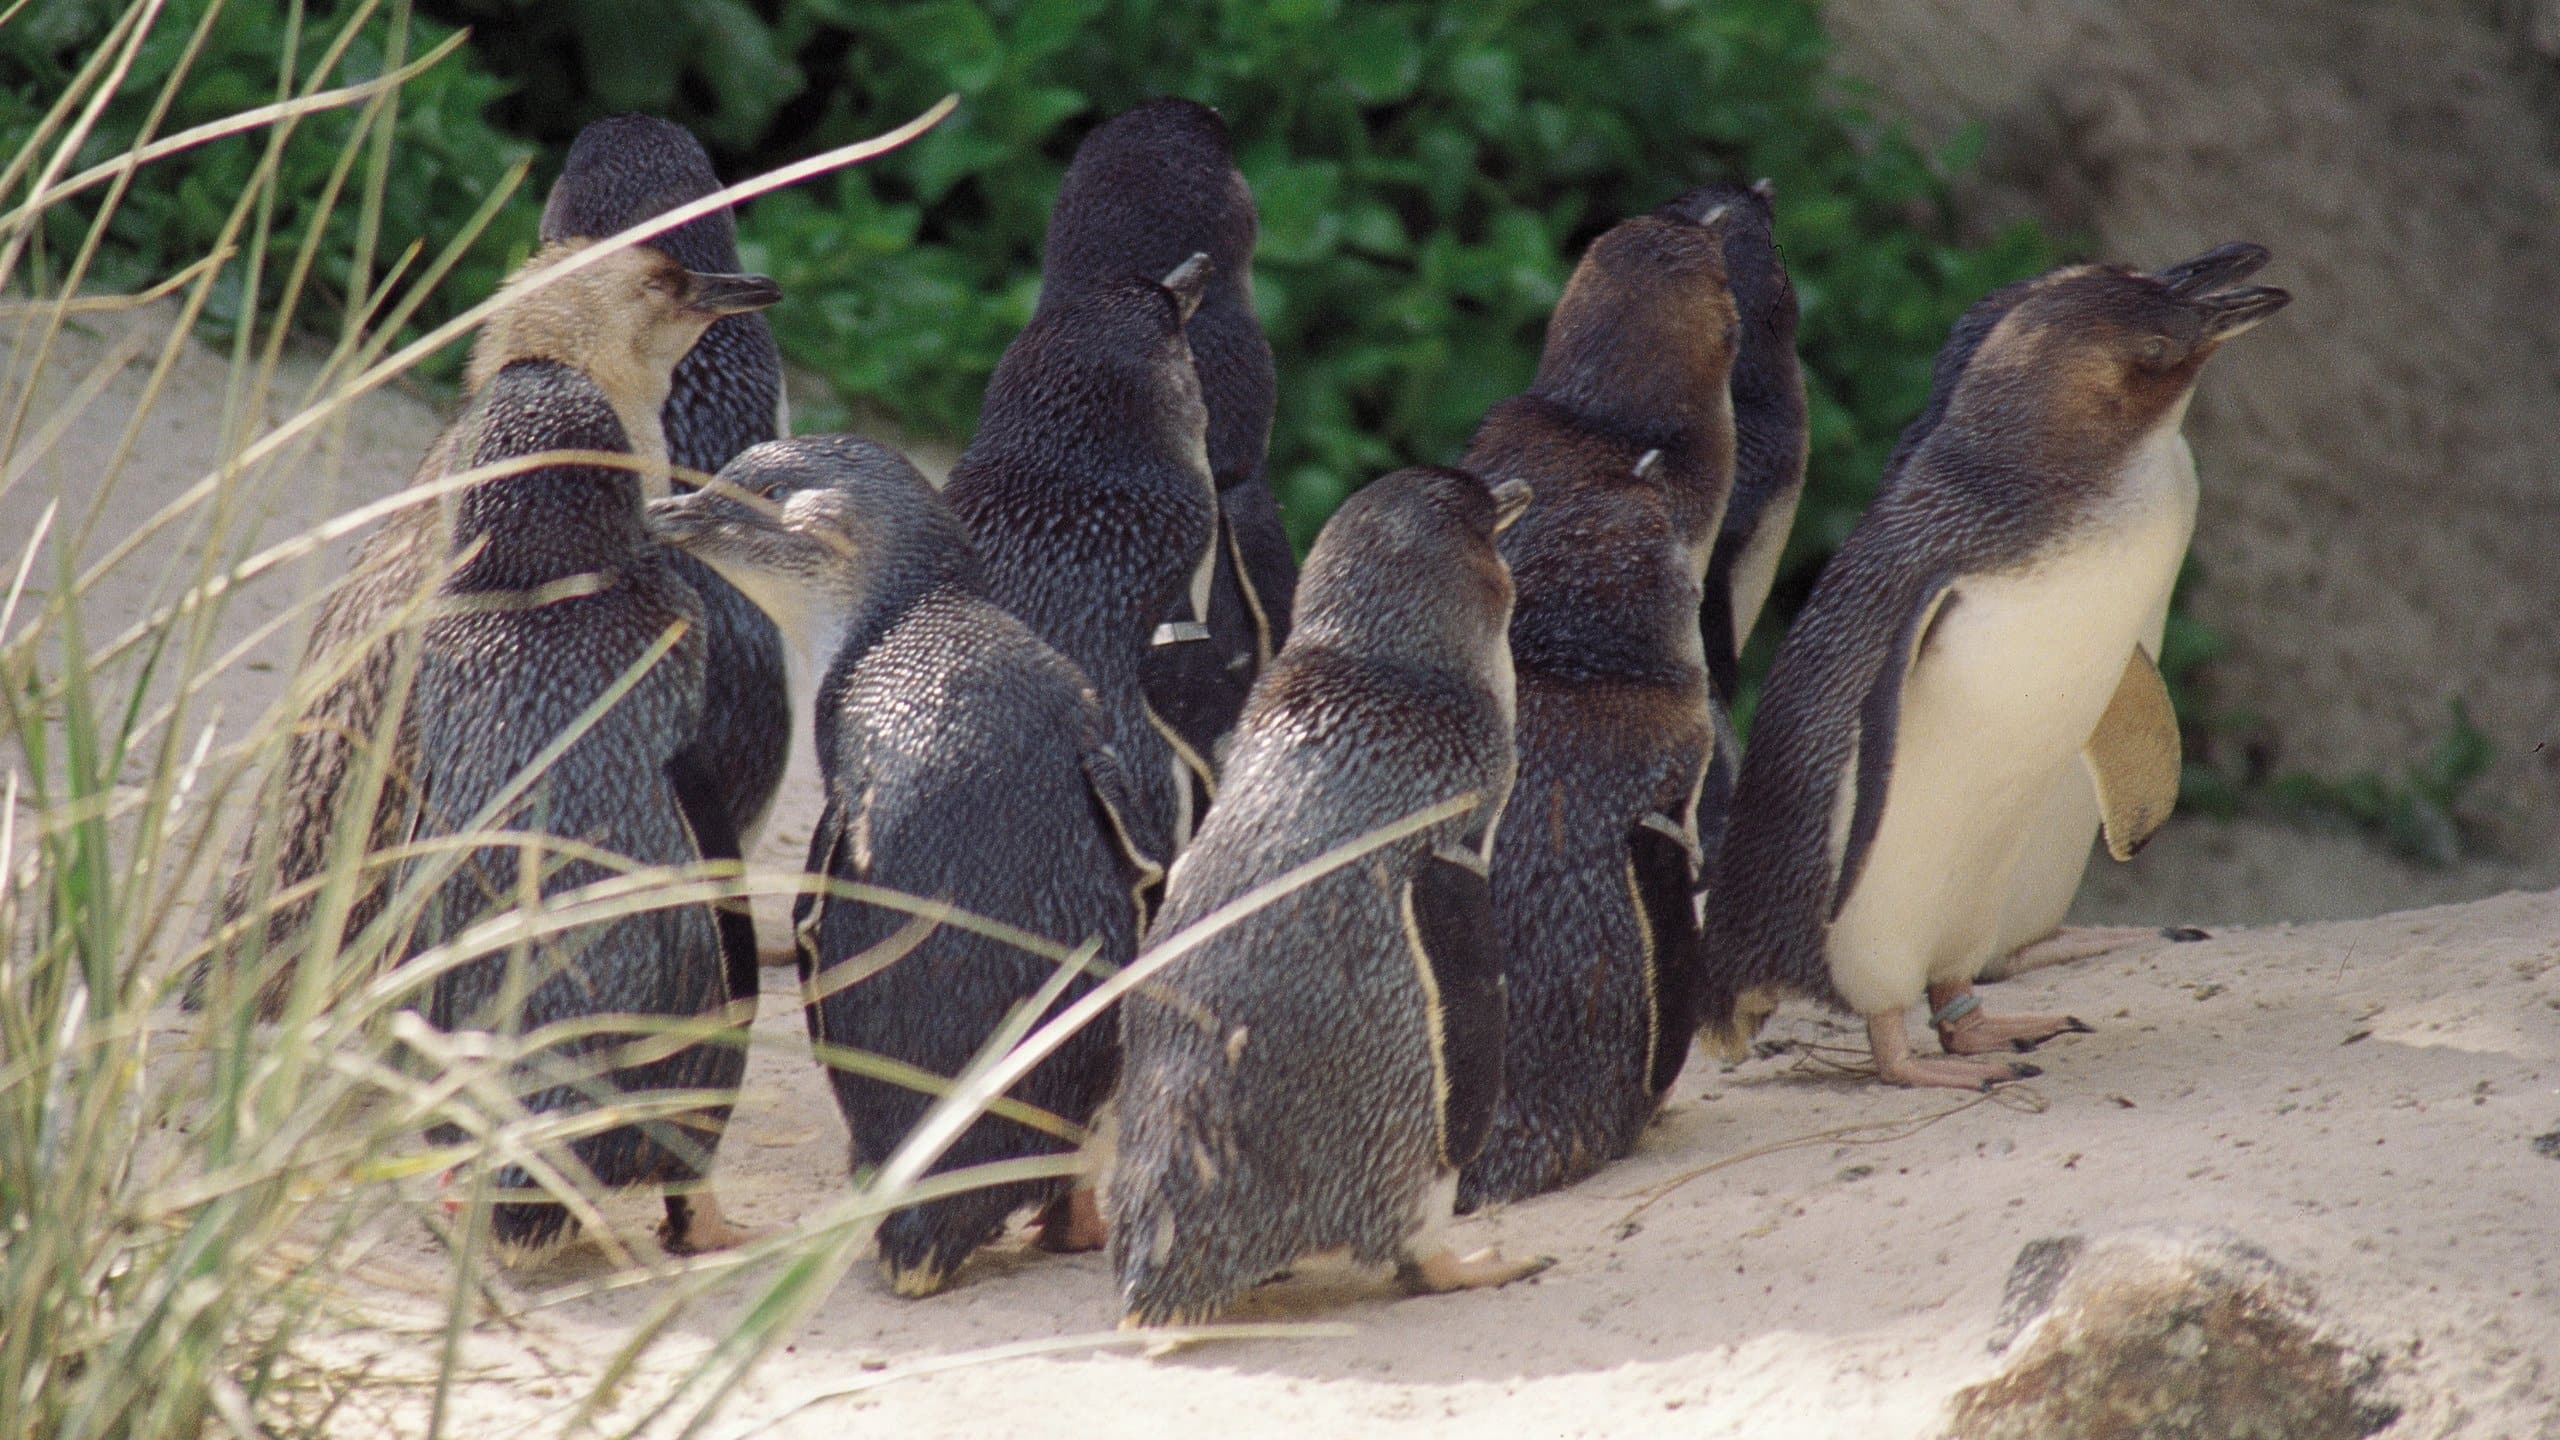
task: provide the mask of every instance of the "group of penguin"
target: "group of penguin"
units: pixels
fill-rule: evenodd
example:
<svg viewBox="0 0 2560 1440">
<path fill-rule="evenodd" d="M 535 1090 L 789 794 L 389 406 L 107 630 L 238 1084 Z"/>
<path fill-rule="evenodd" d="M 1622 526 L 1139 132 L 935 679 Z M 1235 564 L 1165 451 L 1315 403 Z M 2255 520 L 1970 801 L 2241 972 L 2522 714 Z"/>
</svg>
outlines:
<svg viewBox="0 0 2560 1440">
<path fill-rule="evenodd" d="M 529 1248 L 564 1236 L 563 1176 L 663 1190 L 671 1251 L 732 1242 L 704 1179 L 741 1078 L 760 958 L 739 902 L 671 903 L 497 943 L 465 932 L 533 903 L 569 908 L 634 868 L 737 860 L 758 835 L 803 722 L 826 780 L 794 933 L 810 1034 L 849 1128 L 855 1174 L 884 1163 L 951 1077 L 1028 1001 L 1055 1013 L 1174 936 L 1184 952 L 1048 1056 L 950 1148 L 937 1171 L 1085 1150 L 1082 1179 L 1020 1178 L 910 1204 L 879 1227 L 880 1263 L 897 1293 L 933 1294 L 1026 1208 L 1049 1249 L 1109 1248 L 1125 1324 L 1198 1322 L 1311 1254 L 1343 1251 L 1424 1291 L 1505 1283 L 1539 1264 L 1448 1248 L 1449 1215 L 1566 1186 L 1632 1149 L 1696 1037 L 1735 1057 L 1782 997 L 1823 999 L 1866 1016 L 1882 1080 L 1979 1088 L 2035 1072 L 2011 1056 L 2080 1022 L 1983 1014 L 1970 987 L 1992 957 L 2054 937 L 2096 832 L 2125 857 L 2175 802 L 2179 736 L 2154 662 L 2197 491 L 2180 423 L 2202 363 L 2288 296 L 2244 283 L 2268 252 L 2230 244 L 2160 272 L 2078 265 L 1996 291 L 1961 318 L 1869 510 L 1783 638 L 1744 753 L 1727 718 L 1739 652 L 1769 594 L 1805 475 L 1807 410 L 1769 186 L 1707 185 L 1601 233 L 1571 273 L 1530 388 L 1492 409 L 1455 467 L 1414 466 L 1368 483 L 1328 521 L 1299 573 L 1263 472 L 1276 375 L 1252 305 L 1256 208 L 1214 109 L 1164 98 L 1105 121 L 1077 149 L 1053 208 L 1037 309 L 992 376 L 978 430 L 939 491 L 891 447 L 848 435 L 788 437 L 768 280 L 740 269 L 725 209 L 581 263 L 590 245 L 719 188 L 704 151 L 679 125 L 622 116 L 582 132 L 543 214 L 543 243 L 474 350 L 468 405 L 418 473 L 468 479 L 378 530 L 326 602 L 304 663 L 320 679 L 224 907 L 234 947 L 322 956 L 388 917 L 404 884 L 430 895 L 389 953 L 436 966 L 423 1009 L 436 1031 L 536 1035 L 509 1088 L 536 1115 L 661 1098 L 496 1176 L 495 1238 Z M 352 897 L 320 882 L 344 845 L 380 855 Z M 1906 1016 L 1925 1001 L 1945 1055 L 1913 1056 Z M 1091 964 L 1060 986 L 1056 954 L 1083 948 Z"/>
</svg>

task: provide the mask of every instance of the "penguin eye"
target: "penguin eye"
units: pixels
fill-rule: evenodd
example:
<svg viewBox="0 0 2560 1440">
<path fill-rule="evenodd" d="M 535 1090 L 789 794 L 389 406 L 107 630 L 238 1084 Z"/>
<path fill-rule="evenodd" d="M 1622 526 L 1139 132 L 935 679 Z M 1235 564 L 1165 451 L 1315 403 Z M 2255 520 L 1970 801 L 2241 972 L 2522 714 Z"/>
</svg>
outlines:
<svg viewBox="0 0 2560 1440">
<path fill-rule="evenodd" d="M 2139 354 L 2141 363 L 2146 367 L 2157 368 L 2165 365 L 2168 359 L 2170 342 L 2165 336 L 2155 334 L 2146 338 L 2142 344 Z"/>
<path fill-rule="evenodd" d="M 774 481 L 762 487 L 758 493 L 765 500 L 778 505 L 789 497 L 791 487 L 787 481 Z"/>
</svg>

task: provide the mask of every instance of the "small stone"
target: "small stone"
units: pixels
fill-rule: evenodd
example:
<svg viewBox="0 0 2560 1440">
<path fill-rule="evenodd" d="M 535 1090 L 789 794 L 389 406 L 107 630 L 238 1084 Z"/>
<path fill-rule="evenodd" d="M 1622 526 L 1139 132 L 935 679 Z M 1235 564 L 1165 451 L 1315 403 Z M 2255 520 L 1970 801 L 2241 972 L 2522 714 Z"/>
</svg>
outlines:
<svg viewBox="0 0 2560 1440">
<path fill-rule="evenodd" d="M 2560 1159 L 2560 1129 L 2534 1138 L 2531 1142 L 2533 1150 L 2539 1155 L 2553 1159 Z"/>
</svg>

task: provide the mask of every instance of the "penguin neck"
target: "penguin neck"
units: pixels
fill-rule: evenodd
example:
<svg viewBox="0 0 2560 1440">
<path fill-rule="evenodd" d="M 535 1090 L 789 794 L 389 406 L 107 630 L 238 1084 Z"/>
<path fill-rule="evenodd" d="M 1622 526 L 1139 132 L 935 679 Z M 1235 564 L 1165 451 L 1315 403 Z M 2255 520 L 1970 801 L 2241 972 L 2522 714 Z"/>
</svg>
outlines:
<svg viewBox="0 0 2560 1440">
<path fill-rule="evenodd" d="M 821 755 L 833 754 L 842 693 L 865 658 L 897 627 L 927 609 L 964 603 L 972 593 L 964 567 L 913 567 L 897 580 L 875 584 L 864 594 L 812 623 L 806 644 L 789 647 L 795 666 L 806 665 L 805 673 L 814 677 L 815 734 Z M 794 668 L 793 696 L 810 693 L 800 683 L 801 670 Z"/>
<path fill-rule="evenodd" d="M 483 480 L 464 489 L 453 501 L 452 553 L 469 556 L 449 583 L 459 591 L 534 587 L 580 573 L 614 570 L 630 564 L 648 544 L 638 477 L 627 467 L 552 463 Z M 552 360 L 518 360 L 500 368 L 482 392 L 466 445 L 455 457 L 473 468 L 522 460 L 555 450 L 627 451 L 627 443 L 596 402 L 605 398 L 575 369 Z"/>
<path fill-rule="evenodd" d="M 637 477 L 644 501 L 662 498 L 670 493 L 672 471 L 662 414 L 672 386 L 669 372 L 634 363 L 622 374 L 595 377 L 622 425 L 633 456 L 642 463 Z"/>
<path fill-rule="evenodd" d="M 1789 406 L 1800 417 L 1804 409 L 1803 388 L 1795 340 L 1794 315 L 1790 306 L 1781 316 L 1744 322 L 1742 340 L 1732 368 L 1729 389 L 1738 409 L 1751 410 Z"/>
<path fill-rule="evenodd" d="M 1648 448 L 1677 446 L 1721 425 L 1730 428 L 1734 397 L 1726 373 L 1692 355 L 1673 350 L 1674 359 L 1656 363 L 1654 347 L 1638 345 L 1597 354 L 1579 353 L 1548 357 L 1529 392 L 1570 412 L 1586 424 L 1615 433 Z"/>
<path fill-rule="evenodd" d="M 630 563 L 648 543 L 637 479 L 627 470 L 585 465 L 551 465 L 483 482 L 464 491 L 457 501 L 453 533 L 454 553 L 470 555 L 452 577 L 451 588 L 463 591 L 526 588 L 584 573 L 614 571 Z M 498 458 L 483 453 L 479 464 Z"/>
</svg>

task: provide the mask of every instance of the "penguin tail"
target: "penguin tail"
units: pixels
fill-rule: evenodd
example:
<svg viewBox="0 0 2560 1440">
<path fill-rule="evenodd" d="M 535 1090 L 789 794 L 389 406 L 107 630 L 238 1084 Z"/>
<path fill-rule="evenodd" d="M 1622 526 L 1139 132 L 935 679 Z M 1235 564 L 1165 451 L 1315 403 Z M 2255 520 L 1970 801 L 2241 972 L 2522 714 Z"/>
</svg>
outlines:
<svg viewBox="0 0 2560 1440">
<path fill-rule="evenodd" d="M 882 1274 L 894 1293 L 907 1298 L 922 1298 L 945 1290 L 971 1255 L 998 1235 L 1009 1216 L 1027 1203 L 1038 1203 L 1049 1196 L 1026 1192 L 1026 1186 L 1009 1185 L 964 1192 L 900 1209 L 884 1219 L 876 1235 Z"/>
<path fill-rule="evenodd" d="M 502 1263 L 512 1266 L 540 1257 L 573 1237 L 578 1226 L 566 1207 L 550 1201 L 510 1200 L 493 1204 L 489 1211 L 490 1239 Z M 507 1166 L 497 1174 L 492 1185 L 497 1191 L 520 1193 L 538 1190 L 537 1183 L 521 1167 Z"/>
<path fill-rule="evenodd" d="M 1699 997 L 1698 1044 L 1719 1063 L 1735 1064 L 1753 1057 L 1755 1041 L 1784 995 L 1778 986 L 1760 985 L 1731 988 L 1709 985 Z"/>
</svg>

